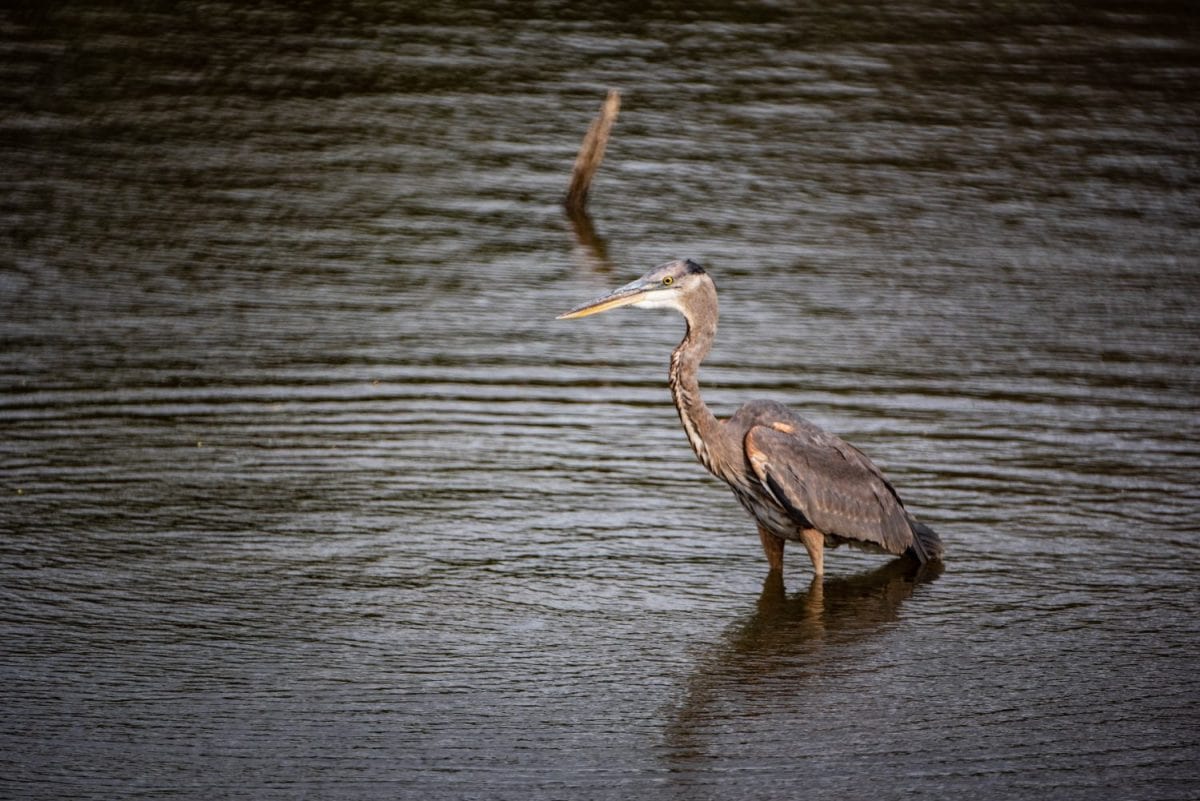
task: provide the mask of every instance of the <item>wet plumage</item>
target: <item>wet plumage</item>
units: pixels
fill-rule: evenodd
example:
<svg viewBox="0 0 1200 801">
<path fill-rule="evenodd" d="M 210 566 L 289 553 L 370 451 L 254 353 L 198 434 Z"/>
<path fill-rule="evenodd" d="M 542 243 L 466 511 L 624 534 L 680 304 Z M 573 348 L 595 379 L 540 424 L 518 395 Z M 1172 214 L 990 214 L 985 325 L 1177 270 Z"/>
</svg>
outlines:
<svg viewBox="0 0 1200 801">
<path fill-rule="evenodd" d="M 643 308 L 672 308 L 683 314 L 688 332 L 670 357 L 669 382 L 683 428 L 699 460 L 711 472 L 728 483 L 741 504 L 756 519 L 762 544 L 772 570 L 781 570 L 784 542 L 796 540 L 805 546 L 817 575 L 824 573 L 824 548 L 847 544 L 896 555 L 907 555 L 924 562 L 939 558 L 943 550 L 937 533 L 917 521 L 905 508 L 895 489 L 868 457 L 853 446 L 773 401 L 757 400 L 745 404 L 726 420 L 717 420 L 701 398 L 697 376 L 700 363 L 712 347 L 718 314 L 716 287 L 710 276 L 691 260 L 666 263 L 617 290 L 560 316 L 564 318 L 580 317 L 628 305 Z"/>
</svg>

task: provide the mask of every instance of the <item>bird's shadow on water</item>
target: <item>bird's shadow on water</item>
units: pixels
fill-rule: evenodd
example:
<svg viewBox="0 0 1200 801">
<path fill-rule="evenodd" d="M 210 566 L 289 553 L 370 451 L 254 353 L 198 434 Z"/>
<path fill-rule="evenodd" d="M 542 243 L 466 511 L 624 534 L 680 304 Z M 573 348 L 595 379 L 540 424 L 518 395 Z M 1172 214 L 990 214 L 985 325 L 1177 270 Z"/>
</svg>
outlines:
<svg viewBox="0 0 1200 801">
<path fill-rule="evenodd" d="M 788 595 L 780 573 L 769 573 L 754 611 L 744 620 L 733 625 L 719 643 L 700 662 L 685 685 L 682 698 L 669 713 L 665 738 L 668 758 L 674 768 L 683 769 L 704 756 L 708 734 L 728 728 L 738 717 L 750 717 L 790 705 L 802 711 L 805 682 L 823 677 L 844 666 L 848 648 L 879 633 L 898 618 L 900 608 L 919 586 L 936 580 L 944 570 L 940 561 L 922 565 L 903 557 L 871 571 L 847 577 L 814 579 L 806 590 Z"/>
</svg>

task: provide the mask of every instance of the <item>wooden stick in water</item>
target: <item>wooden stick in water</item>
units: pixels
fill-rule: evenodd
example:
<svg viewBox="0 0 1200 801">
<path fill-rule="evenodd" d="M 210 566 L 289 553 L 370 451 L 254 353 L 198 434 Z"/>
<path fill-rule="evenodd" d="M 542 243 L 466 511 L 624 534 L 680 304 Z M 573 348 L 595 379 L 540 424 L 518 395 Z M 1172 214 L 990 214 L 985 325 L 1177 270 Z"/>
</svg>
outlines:
<svg viewBox="0 0 1200 801">
<path fill-rule="evenodd" d="M 591 182 L 601 163 L 612 126 L 618 114 L 620 103 L 620 94 L 618 90 L 610 89 L 598 115 L 592 123 L 585 135 L 576 158 L 567 194 L 564 203 L 569 214 L 576 214 L 584 211 Z"/>
</svg>

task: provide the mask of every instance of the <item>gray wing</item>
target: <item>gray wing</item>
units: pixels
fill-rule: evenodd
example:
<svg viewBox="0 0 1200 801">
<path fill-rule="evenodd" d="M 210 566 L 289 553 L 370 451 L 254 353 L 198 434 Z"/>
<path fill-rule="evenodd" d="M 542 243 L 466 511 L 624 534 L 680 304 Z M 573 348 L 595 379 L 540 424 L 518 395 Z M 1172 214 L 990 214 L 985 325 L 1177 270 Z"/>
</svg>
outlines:
<svg viewBox="0 0 1200 801">
<path fill-rule="evenodd" d="M 798 417 L 767 425 L 755 425 L 745 434 L 744 445 L 749 463 L 762 485 L 792 517 L 825 533 L 880 548 L 892 554 L 902 554 L 913 545 L 913 533 L 903 506 L 891 485 L 877 468 L 862 452 L 835 436 Z"/>
</svg>

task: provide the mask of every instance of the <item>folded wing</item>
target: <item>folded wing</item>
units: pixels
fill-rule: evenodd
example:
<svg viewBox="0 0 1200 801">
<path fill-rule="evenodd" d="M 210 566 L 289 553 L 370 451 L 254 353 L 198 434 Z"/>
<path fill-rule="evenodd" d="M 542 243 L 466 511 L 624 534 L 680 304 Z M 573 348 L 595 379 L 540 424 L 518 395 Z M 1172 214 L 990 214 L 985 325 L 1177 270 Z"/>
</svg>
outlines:
<svg viewBox="0 0 1200 801">
<path fill-rule="evenodd" d="M 774 426 L 756 425 L 747 432 L 743 443 L 751 466 L 762 485 L 797 522 L 822 532 L 898 555 L 913 547 L 914 537 L 907 513 L 891 485 L 877 468 L 862 452 L 835 436 L 809 425 L 778 424 Z"/>
</svg>

